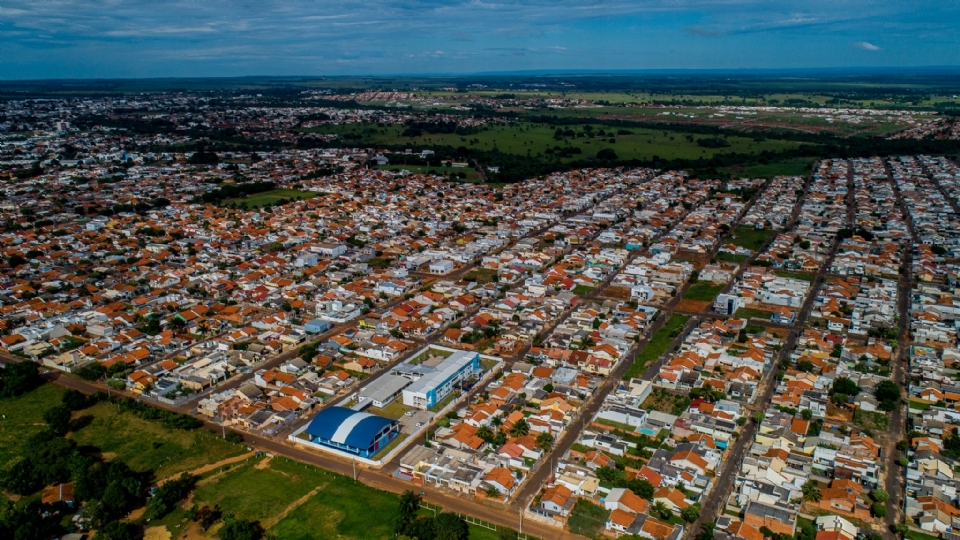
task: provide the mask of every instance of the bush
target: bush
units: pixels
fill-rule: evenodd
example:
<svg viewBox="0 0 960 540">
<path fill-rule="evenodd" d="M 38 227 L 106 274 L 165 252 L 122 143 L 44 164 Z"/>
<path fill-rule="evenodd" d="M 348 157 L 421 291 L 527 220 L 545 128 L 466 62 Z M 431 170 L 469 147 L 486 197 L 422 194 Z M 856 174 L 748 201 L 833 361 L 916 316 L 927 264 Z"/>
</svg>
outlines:
<svg viewBox="0 0 960 540">
<path fill-rule="evenodd" d="M 884 490 L 879 488 L 870 492 L 870 497 L 874 502 L 879 503 L 883 503 L 887 501 L 889 497 L 888 493 Z"/>
</svg>

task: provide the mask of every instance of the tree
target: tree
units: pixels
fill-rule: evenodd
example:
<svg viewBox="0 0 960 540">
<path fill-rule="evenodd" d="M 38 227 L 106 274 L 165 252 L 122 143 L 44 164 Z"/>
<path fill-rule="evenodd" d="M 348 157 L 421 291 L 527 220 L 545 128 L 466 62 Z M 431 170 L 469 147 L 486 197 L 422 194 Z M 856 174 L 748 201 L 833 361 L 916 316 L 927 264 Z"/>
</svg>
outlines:
<svg viewBox="0 0 960 540">
<path fill-rule="evenodd" d="M 652 512 L 662 520 L 668 520 L 672 515 L 672 511 L 665 503 L 661 501 L 656 501 L 652 507 Z"/>
<path fill-rule="evenodd" d="M 850 396 L 856 396 L 860 391 L 860 389 L 852 379 L 845 377 L 838 377 L 834 382 L 832 386 L 833 392 L 843 394 Z"/>
<path fill-rule="evenodd" d="M 240 433 L 231 430 L 226 433 L 225 441 L 237 444 L 243 443 L 244 440 L 242 435 Z"/>
<path fill-rule="evenodd" d="M 764 418 L 765 414 L 761 411 L 759 411 L 754 413 L 752 417 L 753 422 L 758 424 L 761 423 Z"/>
<path fill-rule="evenodd" d="M 831 401 L 838 406 L 843 406 L 847 404 L 849 400 L 848 395 L 840 393 L 836 393 L 831 397 Z"/>
<path fill-rule="evenodd" d="M 196 511 L 193 520 L 200 524 L 201 531 L 206 531 L 208 528 L 221 519 L 222 513 L 218 505 L 216 505 L 212 508 L 206 505 Z"/>
<path fill-rule="evenodd" d="M 72 416 L 71 410 L 66 405 L 57 405 L 44 412 L 43 417 L 44 421 L 48 424 L 52 432 L 58 436 L 63 436 L 68 432 L 70 423 Z"/>
<path fill-rule="evenodd" d="M 421 497 L 412 491 L 406 490 L 400 497 L 399 515 L 395 527 L 395 533 L 400 534 L 405 530 L 410 522 L 416 519 L 422 499 Z"/>
<path fill-rule="evenodd" d="M 814 480 L 809 480 L 802 485 L 802 497 L 804 501 L 813 502 L 819 502 L 822 498 L 822 494 L 818 485 Z"/>
<path fill-rule="evenodd" d="M 894 381 L 886 380 L 878 384 L 875 389 L 874 394 L 877 399 L 880 403 L 880 409 L 886 411 L 890 411 L 894 410 L 901 397 L 901 391 L 899 386 Z"/>
<path fill-rule="evenodd" d="M 74 389 L 68 389 L 61 398 L 61 403 L 65 406 L 74 411 L 86 408 L 90 403 L 86 395 Z"/>
<path fill-rule="evenodd" d="M 550 433 L 546 432 L 541 432 L 536 438 L 536 446 L 543 450 L 548 451 L 552 446 L 554 441 L 554 437 Z"/>
<path fill-rule="evenodd" d="M 461 517 L 454 513 L 448 512 L 442 512 L 433 520 L 434 532 L 434 540 L 469 540 L 469 528 L 466 522 Z"/>
<path fill-rule="evenodd" d="M 889 498 L 889 494 L 882 488 L 871 490 L 870 497 L 873 501 L 878 503 L 882 503 L 886 502 Z"/>
<path fill-rule="evenodd" d="M 258 522 L 253 522 L 241 520 L 237 520 L 226 524 L 219 530 L 218 537 L 222 540 L 259 540 L 263 537 L 264 531 Z"/>
<path fill-rule="evenodd" d="M 196 477 L 189 474 L 184 474 L 178 478 L 165 483 L 156 490 L 152 498 L 148 501 L 145 516 L 148 519 L 158 519 L 165 516 L 175 509 L 177 504 L 184 499 L 195 486 L 197 481 Z"/>
<path fill-rule="evenodd" d="M 701 512 L 701 508 L 699 503 L 695 503 L 685 508 L 681 511 L 681 517 L 685 522 L 690 523 L 694 523 L 700 516 Z"/>
<path fill-rule="evenodd" d="M 713 533 L 716 527 L 716 522 L 710 522 L 703 525 L 700 531 L 695 538 L 695 540 L 713 540 Z"/>
<path fill-rule="evenodd" d="M 510 434 L 514 437 L 520 437 L 524 436 L 528 434 L 530 429 L 528 423 L 523 419 L 519 419 L 510 429 Z"/>
<path fill-rule="evenodd" d="M 811 410 L 809 409 L 805 409 L 801 411 L 801 418 L 808 421 L 812 419 L 813 414 Z"/>
<path fill-rule="evenodd" d="M 498 540 L 517 540 L 519 535 L 518 536 L 518 532 L 508 528 L 500 528 L 498 532 Z"/>
<path fill-rule="evenodd" d="M 142 532 L 140 527 L 133 523 L 116 521 L 112 521 L 101 528 L 94 537 L 94 540 L 138 540 L 143 537 Z"/>
<path fill-rule="evenodd" d="M 486 489 L 484 490 L 484 494 L 488 497 L 494 499 L 498 499 L 502 498 L 501 492 L 493 485 L 488 485 Z"/>
<path fill-rule="evenodd" d="M 882 518 L 886 517 L 887 513 L 887 509 L 882 503 L 878 502 L 874 502 L 871 506 L 871 512 L 875 517 Z"/>
<path fill-rule="evenodd" d="M 17 397 L 35 388 L 43 383 L 38 371 L 36 363 L 28 361 L 20 362 L 8 363 L 4 369 L 0 370 L 0 398 L 9 397 Z"/>
<path fill-rule="evenodd" d="M 909 531 L 909 527 L 905 521 L 901 521 L 894 526 L 895 531 L 901 538 L 906 536 Z"/>
</svg>

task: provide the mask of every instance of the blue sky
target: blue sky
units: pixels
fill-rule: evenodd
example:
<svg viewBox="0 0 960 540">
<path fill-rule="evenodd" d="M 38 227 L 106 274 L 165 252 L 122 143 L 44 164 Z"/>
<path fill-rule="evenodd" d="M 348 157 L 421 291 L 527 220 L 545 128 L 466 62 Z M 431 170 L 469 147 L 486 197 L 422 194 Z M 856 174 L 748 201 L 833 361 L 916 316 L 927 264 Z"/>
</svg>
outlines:
<svg viewBox="0 0 960 540">
<path fill-rule="evenodd" d="M 774 1 L 595 0 L 459 1 L 245 0 L 129 1 L 4 0 L 0 5 L 0 79 L 288 75 L 420 74 L 534 70 L 728 69 L 749 68 L 896 67 L 960 65 L 960 2 L 915 0 L 907 1 L 838 0 Z"/>
</svg>

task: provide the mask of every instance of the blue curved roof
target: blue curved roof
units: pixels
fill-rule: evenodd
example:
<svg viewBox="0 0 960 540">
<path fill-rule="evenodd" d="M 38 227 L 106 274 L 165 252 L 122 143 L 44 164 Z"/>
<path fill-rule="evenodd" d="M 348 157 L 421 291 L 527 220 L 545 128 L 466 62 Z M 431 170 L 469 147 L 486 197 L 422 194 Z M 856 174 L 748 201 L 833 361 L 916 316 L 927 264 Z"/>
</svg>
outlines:
<svg viewBox="0 0 960 540">
<path fill-rule="evenodd" d="M 308 435 L 327 441 L 360 449 L 368 449 L 373 445 L 378 434 L 387 427 L 395 423 L 393 420 L 368 413 L 355 411 L 344 407 L 334 406 L 320 411 L 309 424 L 305 431 Z"/>
</svg>

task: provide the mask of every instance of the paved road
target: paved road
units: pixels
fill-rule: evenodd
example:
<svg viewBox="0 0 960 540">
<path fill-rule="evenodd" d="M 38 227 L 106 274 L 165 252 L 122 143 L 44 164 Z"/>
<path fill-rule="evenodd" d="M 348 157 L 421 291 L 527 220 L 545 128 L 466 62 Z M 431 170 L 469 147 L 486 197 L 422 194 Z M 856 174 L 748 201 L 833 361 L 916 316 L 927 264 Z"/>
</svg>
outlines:
<svg viewBox="0 0 960 540">
<path fill-rule="evenodd" d="M 700 531 L 704 524 L 714 522 L 722 513 L 736 477 L 739 472 L 742 460 L 754 440 L 758 426 L 751 418 L 744 427 L 733 446 L 721 462 L 721 469 L 710 492 L 703 503 L 701 516 L 688 530 L 687 538 L 691 538 Z M 829 269 L 840 247 L 841 240 L 838 236 L 831 245 L 831 249 L 812 284 L 804 303 L 787 339 L 776 360 L 765 375 L 758 396 L 750 410 L 764 411 L 771 401 L 773 393 L 777 387 L 775 374 L 779 369 L 779 363 L 791 353 L 816 300 L 817 293 L 828 275 Z M 804 195 L 798 199 L 786 231 L 792 230 L 796 223 L 806 195 L 809 191 L 813 173 L 811 172 L 804 184 Z M 846 216 L 847 227 L 852 227 L 855 217 L 853 206 L 853 181 L 851 164 L 848 184 Z"/>
</svg>

